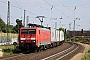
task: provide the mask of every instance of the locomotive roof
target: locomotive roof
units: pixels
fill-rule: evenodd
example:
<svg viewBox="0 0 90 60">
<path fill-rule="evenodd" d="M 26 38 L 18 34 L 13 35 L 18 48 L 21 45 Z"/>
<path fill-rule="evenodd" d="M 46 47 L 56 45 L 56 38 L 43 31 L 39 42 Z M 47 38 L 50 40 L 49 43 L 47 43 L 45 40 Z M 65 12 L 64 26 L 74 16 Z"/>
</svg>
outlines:
<svg viewBox="0 0 90 60">
<path fill-rule="evenodd" d="M 29 26 L 33 27 L 37 27 L 42 28 L 50 29 L 50 27 L 46 27 L 36 24 L 29 23 L 28 26 L 31 27 Z"/>
</svg>

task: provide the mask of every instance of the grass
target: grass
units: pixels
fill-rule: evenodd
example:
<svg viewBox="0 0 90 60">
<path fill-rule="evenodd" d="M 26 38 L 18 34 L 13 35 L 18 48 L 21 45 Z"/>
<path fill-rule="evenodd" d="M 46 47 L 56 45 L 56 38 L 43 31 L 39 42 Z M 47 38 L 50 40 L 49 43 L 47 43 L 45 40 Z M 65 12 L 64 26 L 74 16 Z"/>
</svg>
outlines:
<svg viewBox="0 0 90 60">
<path fill-rule="evenodd" d="M 84 56 L 81 60 L 90 60 L 90 47 L 88 50 L 87 48 Z"/>
<path fill-rule="evenodd" d="M 2 49 L 3 55 L 3 56 L 7 56 L 12 55 L 15 49 L 16 48 L 12 45 L 10 46 L 0 46 L 0 49 Z"/>
<path fill-rule="evenodd" d="M 10 48 L 14 48 L 14 46 L 12 45 L 10 46 L 0 46 L 0 49 Z"/>
<path fill-rule="evenodd" d="M 12 52 L 8 53 L 4 52 L 3 55 L 4 56 L 8 56 L 14 54 Z"/>
<path fill-rule="evenodd" d="M 83 56 L 82 60 L 90 60 L 90 53 L 86 53 L 84 57 Z"/>
</svg>

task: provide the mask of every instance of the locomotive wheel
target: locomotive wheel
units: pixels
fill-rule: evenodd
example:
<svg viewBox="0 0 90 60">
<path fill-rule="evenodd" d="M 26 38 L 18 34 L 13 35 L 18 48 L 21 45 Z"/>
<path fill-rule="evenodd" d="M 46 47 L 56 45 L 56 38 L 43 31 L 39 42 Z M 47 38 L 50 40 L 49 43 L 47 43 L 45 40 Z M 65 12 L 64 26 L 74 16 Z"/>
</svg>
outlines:
<svg viewBox="0 0 90 60">
<path fill-rule="evenodd" d="M 40 47 L 36 47 L 35 52 L 40 52 L 41 50 L 41 45 Z"/>
<path fill-rule="evenodd" d="M 50 46 L 52 49 L 54 47 L 52 43 Z"/>
<path fill-rule="evenodd" d="M 52 48 L 51 47 L 50 43 L 49 45 L 48 43 L 48 49 Z"/>
</svg>

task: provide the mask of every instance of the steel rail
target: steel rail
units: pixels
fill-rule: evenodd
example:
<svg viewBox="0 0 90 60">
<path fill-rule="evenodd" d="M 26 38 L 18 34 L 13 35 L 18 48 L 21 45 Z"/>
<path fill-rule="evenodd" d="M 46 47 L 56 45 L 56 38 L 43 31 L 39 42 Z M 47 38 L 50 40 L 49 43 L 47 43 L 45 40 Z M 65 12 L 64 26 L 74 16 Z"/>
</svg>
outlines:
<svg viewBox="0 0 90 60">
<path fill-rule="evenodd" d="M 74 47 L 74 43 L 71 47 L 65 50 L 55 54 L 45 58 L 44 58 L 40 60 L 45 60 L 49 59 L 58 55 L 60 55 L 67 52 L 68 51 Z M 65 56 L 61 56 L 60 58 L 57 59 L 60 59 L 66 56 L 67 56 L 67 54 Z M 78 48 L 77 46 L 77 48 L 72 51 L 74 51 Z M 69 54 L 69 53 L 68 52 L 68 54 Z"/>
<path fill-rule="evenodd" d="M 68 53 L 56 59 L 57 60 L 59 60 L 70 54 L 79 48 L 79 45 L 77 45 L 77 47 L 75 49 Z"/>
</svg>

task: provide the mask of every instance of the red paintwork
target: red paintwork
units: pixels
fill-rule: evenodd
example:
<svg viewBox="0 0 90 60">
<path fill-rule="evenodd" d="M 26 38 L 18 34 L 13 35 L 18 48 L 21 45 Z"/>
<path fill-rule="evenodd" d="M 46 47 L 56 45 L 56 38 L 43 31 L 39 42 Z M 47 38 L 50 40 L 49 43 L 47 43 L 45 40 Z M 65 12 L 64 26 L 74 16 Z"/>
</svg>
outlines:
<svg viewBox="0 0 90 60">
<path fill-rule="evenodd" d="M 38 43 L 45 42 L 43 43 L 51 41 L 50 36 L 50 31 L 48 30 L 47 32 L 47 30 L 37 29 L 38 32 L 40 30 L 40 35 L 37 31 L 37 36 L 36 40 L 37 39 L 36 44 L 38 47 Z"/>
<path fill-rule="evenodd" d="M 50 38 L 50 30 L 43 30 L 40 28 L 37 27 L 36 28 L 20 28 L 20 33 L 19 33 L 19 44 L 21 44 L 21 41 L 20 38 L 25 38 L 24 42 L 23 43 L 26 44 L 27 42 L 28 44 L 32 44 L 33 43 L 32 40 L 28 38 L 36 38 L 36 46 L 38 46 L 38 43 L 41 43 L 41 42 L 50 42 L 51 41 L 51 38 Z M 30 34 L 25 34 L 25 35 L 21 34 L 21 31 L 22 29 L 25 29 L 25 30 L 33 30 L 34 29 L 35 30 L 36 29 L 36 34 L 32 34 L 32 36 Z M 39 32 L 40 31 L 40 32 Z M 40 34 L 39 34 L 40 33 Z"/>
</svg>

